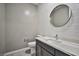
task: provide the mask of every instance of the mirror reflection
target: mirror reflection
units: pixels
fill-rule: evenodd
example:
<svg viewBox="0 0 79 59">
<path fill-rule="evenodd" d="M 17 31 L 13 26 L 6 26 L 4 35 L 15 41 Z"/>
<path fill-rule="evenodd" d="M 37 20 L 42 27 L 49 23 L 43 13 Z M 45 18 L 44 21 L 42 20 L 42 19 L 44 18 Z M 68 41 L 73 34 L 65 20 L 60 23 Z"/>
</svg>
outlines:
<svg viewBox="0 0 79 59">
<path fill-rule="evenodd" d="M 64 4 L 62 4 L 57 6 L 53 9 L 53 10 L 50 15 L 50 22 L 53 26 L 58 27 L 65 26 L 63 25 L 67 24 L 71 17 L 71 9 L 69 8 L 70 7 Z"/>
</svg>

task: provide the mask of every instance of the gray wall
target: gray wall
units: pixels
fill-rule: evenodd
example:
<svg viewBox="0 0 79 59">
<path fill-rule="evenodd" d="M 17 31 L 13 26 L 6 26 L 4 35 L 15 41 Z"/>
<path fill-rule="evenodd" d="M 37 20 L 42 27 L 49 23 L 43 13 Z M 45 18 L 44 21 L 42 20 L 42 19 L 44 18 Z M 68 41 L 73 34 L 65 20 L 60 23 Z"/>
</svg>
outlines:
<svg viewBox="0 0 79 59">
<path fill-rule="evenodd" d="M 79 4 L 75 3 L 77 4 L 67 4 L 72 10 L 72 17 L 70 21 L 69 21 L 67 25 L 63 26 L 64 27 L 57 28 L 50 24 L 50 17 L 49 17 L 51 12 L 55 6 L 60 5 L 58 4 L 53 4 L 49 3 L 47 4 L 43 4 L 39 5 L 38 14 L 39 18 L 38 25 L 39 23 L 38 29 L 38 33 L 42 35 L 52 36 L 52 37 L 56 35 L 57 34 L 58 34 L 60 38 L 66 40 L 74 42 L 79 43 Z"/>
<path fill-rule="evenodd" d="M 26 42 L 25 44 L 24 39 L 26 36 L 29 40 L 33 40 L 33 39 L 36 34 L 37 20 L 36 22 L 37 14 L 36 16 L 37 12 L 37 7 L 33 5 L 29 4 L 6 4 L 6 37 L 5 35 L 6 39 L 5 42 L 6 40 L 6 45 L 5 43 L 6 47 L 6 52 L 12 51 L 17 49 L 26 47 Z M 31 12 L 28 12 L 29 11 Z M 29 15 L 26 15 L 27 14 Z"/>
<path fill-rule="evenodd" d="M 0 55 L 2 55 L 5 51 L 5 5 L 4 4 L 0 4 Z"/>
</svg>

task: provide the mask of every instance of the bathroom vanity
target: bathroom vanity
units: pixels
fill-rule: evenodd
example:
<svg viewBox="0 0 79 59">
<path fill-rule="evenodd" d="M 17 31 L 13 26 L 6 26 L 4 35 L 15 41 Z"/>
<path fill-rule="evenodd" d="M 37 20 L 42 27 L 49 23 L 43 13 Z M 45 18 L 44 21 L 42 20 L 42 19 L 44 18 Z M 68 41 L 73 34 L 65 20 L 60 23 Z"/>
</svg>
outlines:
<svg viewBox="0 0 79 59">
<path fill-rule="evenodd" d="M 44 37 L 36 37 L 35 39 L 36 39 L 36 56 L 79 56 L 79 46 L 76 46 L 76 45 L 71 45 L 71 43 L 68 43 L 63 41 L 57 41 L 54 38 L 48 38 L 46 37 L 45 39 Z M 67 44 L 68 44 L 68 45 Z M 70 44 L 70 45 L 69 45 Z"/>
<path fill-rule="evenodd" d="M 55 48 L 50 46 L 47 44 L 45 44 L 45 43 L 38 40 L 36 40 L 36 56 L 69 56 L 69 55 Z"/>
</svg>

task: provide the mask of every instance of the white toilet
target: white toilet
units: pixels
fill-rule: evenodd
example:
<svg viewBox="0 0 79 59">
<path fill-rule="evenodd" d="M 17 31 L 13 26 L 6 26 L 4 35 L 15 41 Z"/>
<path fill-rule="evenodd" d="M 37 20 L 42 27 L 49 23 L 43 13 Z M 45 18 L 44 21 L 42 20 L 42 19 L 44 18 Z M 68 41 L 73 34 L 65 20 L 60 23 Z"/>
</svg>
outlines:
<svg viewBox="0 0 79 59">
<path fill-rule="evenodd" d="M 33 42 L 29 42 L 28 44 L 28 48 L 29 46 L 31 50 L 31 55 L 35 55 L 35 48 L 36 42 L 34 40 Z"/>
</svg>

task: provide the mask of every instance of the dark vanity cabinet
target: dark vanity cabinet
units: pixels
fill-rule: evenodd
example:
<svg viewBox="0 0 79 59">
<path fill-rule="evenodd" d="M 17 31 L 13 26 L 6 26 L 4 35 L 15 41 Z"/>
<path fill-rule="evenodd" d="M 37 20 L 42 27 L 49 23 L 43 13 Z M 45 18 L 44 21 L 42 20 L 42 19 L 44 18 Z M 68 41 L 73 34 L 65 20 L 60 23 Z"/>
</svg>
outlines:
<svg viewBox="0 0 79 59">
<path fill-rule="evenodd" d="M 52 47 L 38 40 L 36 40 L 36 56 L 69 56 L 69 55 L 63 52 L 58 50 L 58 49 Z"/>
</svg>

